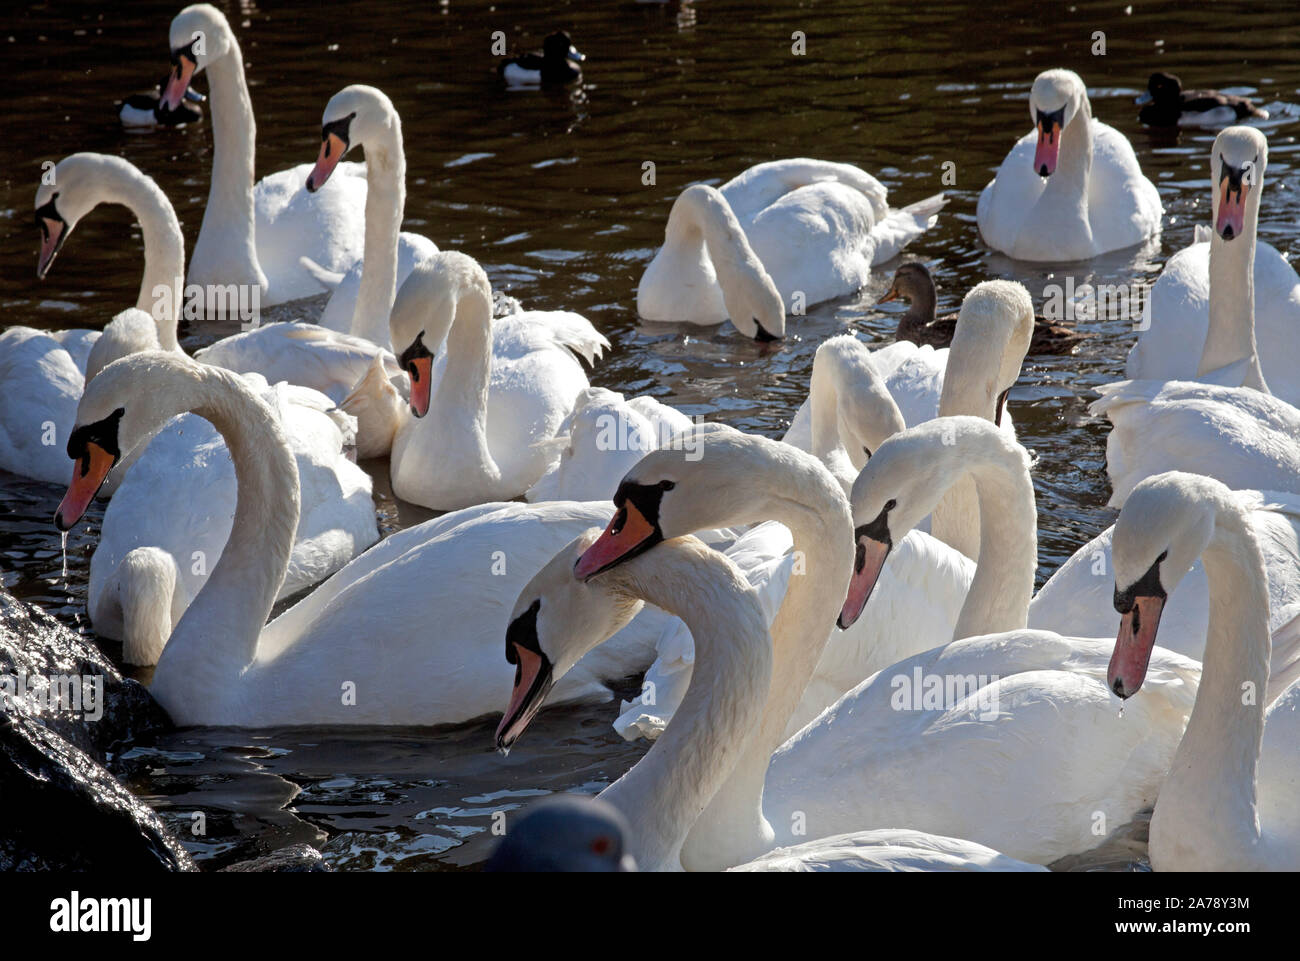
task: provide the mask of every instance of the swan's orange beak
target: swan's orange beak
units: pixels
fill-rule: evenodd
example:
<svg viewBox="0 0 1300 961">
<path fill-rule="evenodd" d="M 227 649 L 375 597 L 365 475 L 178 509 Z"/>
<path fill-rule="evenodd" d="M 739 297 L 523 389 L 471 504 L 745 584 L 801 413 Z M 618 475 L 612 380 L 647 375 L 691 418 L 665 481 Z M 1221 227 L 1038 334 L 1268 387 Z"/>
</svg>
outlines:
<svg viewBox="0 0 1300 961">
<path fill-rule="evenodd" d="M 62 531 L 70 530 L 82 517 L 104 481 L 116 458 L 95 442 L 87 442 L 84 454 L 74 462 L 73 477 L 54 517 L 56 527 Z"/>
<path fill-rule="evenodd" d="M 499 750 L 508 750 L 523 733 L 544 702 L 554 683 L 553 669 L 549 659 L 541 649 L 537 633 L 537 616 L 540 609 L 540 601 L 534 601 L 525 612 L 516 617 L 509 625 L 506 632 L 506 660 L 517 667 L 509 703 L 495 734 L 496 745 Z"/>
<path fill-rule="evenodd" d="M 1038 125 L 1038 139 L 1033 164 L 1034 169 L 1040 176 L 1047 177 L 1054 172 L 1057 166 L 1059 152 L 1061 128 L 1060 119 L 1056 114 L 1048 115 L 1040 115 Z"/>
<path fill-rule="evenodd" d="M 306 182 L 306 188 L 309 192 L 313 192 L 323 187 L 348 148 L 346 144 L 336 133 L 329 133 L 323 138 L 321 148 L 315 165 Z"/>
<path fill-rule="evenodd" d="M 196 67 L 196 62 L 183 51 L 174 58 L 173 66 L 161 96 L 160 103 L 163 108 L 170 111 L 174 111 L 178 109 L 188 90 Z"/>
<path fill-rule="evenodd" d="M 42 236 L 40 250 L 38 257 L 37 275 L 38 279 L 44 279 L 62 246 L 67 234 L 66 225 L 62 220 L 55 220 L 38 216 L 38 223 Z"/>
<path fill-rule="evenodd" d="M 1123 614 L 1114 651 L 1108 667 L 1108 687 L 1121 698 L 1127 698 L 1138 692 L 1143 683 L 1156 638 L 1160 618 L 1166 598 L 1152 595 L 1140 595 L 1135 598 L 1131 609 Z"/>
<path fill-rule="evenodd" d="M 854 624 L 861 614 L 874 589 L 892 546 L 889 542 L 879 540 L 860 533 L 857 542 L 854 570 L 850 580 L 846 597 L 836 624 L 842 629 L 847 629 Z"/>
<path fill-rule="evenodd" d="M 431 374 L 433 357 L 426 356 L 407 361 L 406 368 L 411 383 L 410 396 L 410 407 L 413 415 L 418 418 L 425 416 L 429 408 L 431 396 Z"/>
<path fill-rule="evenodd" d="M 1244 232 L 1246 198 L 1251 185 L 1243 179 L 1234 186 L 1228 177 L 1224 176 L 1220 182 L 1220 202 L 1215 227 L 1217 233 L 1225 240 L 1231 240 Z"/>
<path fill-rule="evenodd" d="M 658 542 L 662 537 L 656 527 L 648 521 L 630 498 L 621 505 L 604 532 L 579 558 L 575 565 L 574 572 L 576 578 L 583 581 L 608 569 L 623 560 L 636 555 Z"/>
</svg>

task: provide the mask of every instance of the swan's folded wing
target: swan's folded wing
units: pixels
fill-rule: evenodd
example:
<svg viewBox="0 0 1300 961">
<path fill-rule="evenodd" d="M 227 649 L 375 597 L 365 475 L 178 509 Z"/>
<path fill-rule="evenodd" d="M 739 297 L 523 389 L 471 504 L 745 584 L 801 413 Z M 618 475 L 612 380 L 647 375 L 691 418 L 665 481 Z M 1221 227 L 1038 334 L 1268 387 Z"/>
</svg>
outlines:
<svg viewBox="0 0 1300 961">
<path fill-rule="evenodd" d="M 824 838 L 794 846 L 777 849 L 750 862 L 728 869 L 732 871 L 829 872 L 854 871 L 890 872 L 973 871 L 1010 872 L 1049 870 L 1043 866 L 1016 860 L 982 845 L 963 840 L 904 829 L 879 829 Z"/>
<path fill-rule="evenodd" d="M 900 209 L 891 209 L 884 219 L 877 221 L 871 232 L 875 245 L 872 262 L 874 267 L 895 257 L 909 244 L 935 225 L 940 211 L 949 201 L 941 192 Z"/>
</svg>

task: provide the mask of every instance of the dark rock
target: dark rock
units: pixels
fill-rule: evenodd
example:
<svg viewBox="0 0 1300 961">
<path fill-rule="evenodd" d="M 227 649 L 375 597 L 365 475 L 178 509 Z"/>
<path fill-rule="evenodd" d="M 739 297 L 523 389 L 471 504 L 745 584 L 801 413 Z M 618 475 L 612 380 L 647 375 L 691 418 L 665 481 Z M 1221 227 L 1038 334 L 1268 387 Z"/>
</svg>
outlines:
<svg viewBox="0 0 1300 961">
<path fill-rule="evenodd" d="M 134 740 L 144 734 L 171 727 L 170 719 L 139 682 L 123 677 L 106 656 L 90 641 L 68 629 L 42 610 L 18 600 L 0 588 L 0 711 L 16 709 L 27 716 L 38 719 L 48 728 L 102 763 L 118 743 Z M 68 710 L 75 702 L 50 707 L 44 695 L 26 698 L 22 703 L 7 703 L 4 695 L 22 679 L 42 685 L 49 679 L 88 679 L 79 693 L 88 693 L 102 683 L 102 704 L 81 700 L 78 710 Z"/>
<path fill-rule="evenodd" d="M 303 873 L 330 872 L 334 870 L 317 849 L 306 843 L 299 843 L 285 847 L 266 856 L 236 863 L 220 869 L 224 872 L 258 872 Z"/>
<path fill-rule="evenodd" d="M 148 806 L 131 794 L 107 769 L 35 718 L 13 711 L 0 713 L 0 795 L 3 799 L 4 818 L 0 826 L 0 870 L 109 870 L 124 874 L 196 869 L 190 857 Z"/>
</svg>

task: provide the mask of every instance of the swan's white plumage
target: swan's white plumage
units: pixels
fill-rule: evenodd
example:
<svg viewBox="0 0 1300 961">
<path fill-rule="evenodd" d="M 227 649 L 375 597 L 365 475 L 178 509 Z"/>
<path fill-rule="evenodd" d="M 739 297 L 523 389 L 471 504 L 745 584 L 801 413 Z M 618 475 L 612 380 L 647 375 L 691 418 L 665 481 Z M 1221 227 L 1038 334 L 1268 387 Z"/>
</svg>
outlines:
<svg viewBox="0 0 1300 961">
<path fill-rule="evenodd" d="M 823 838 L 788 847 L 778 848 L 749 862 L 727 869 L 738 872 L 912 872 L 955 871 L 998 872 L 1047 871 L 1043 866 L 1020 861 L 973 842 L 906 829 L 878 829 Z"/>
</svg>

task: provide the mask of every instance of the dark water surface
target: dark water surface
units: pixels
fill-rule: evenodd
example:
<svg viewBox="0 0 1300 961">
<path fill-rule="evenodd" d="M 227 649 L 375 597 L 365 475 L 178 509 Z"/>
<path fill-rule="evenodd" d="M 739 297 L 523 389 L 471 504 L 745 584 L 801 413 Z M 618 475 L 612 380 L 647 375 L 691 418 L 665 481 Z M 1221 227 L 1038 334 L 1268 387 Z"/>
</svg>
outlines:
<svg viewBox="0 0 1300 961">
<path fill-rule="evenodd" d="M 823 338 L 845 331 L 889 341 L 898 313 L 875 307 L 893 267 L 877 272 L 866 289 L 792 318 L 790 342 L 767 356 L 729 329 L 641 328 L 635 313 L 635 284 L 659 243 L 672 198 L 691 181 L 719 184 L 755 162 L 801 156 L 856 163 L 885 182 L 898 205 L 947 189 L 952 203 L 907 254 L 930 262 L 940 286 L 940 308 L 955 308 L 970 285 L 995 276 L 1023 280 L 1040 306 L 1046 284 L 1148 281 L 1209 215 L 1206 155 L 1214 133 L 1150 134 L 1137 124 L 1132 100 L 1155 68 L 1178 72 L 1189 86 L 1214 86 L 1253 95 L 1274 113 L 1260 235 L 1291 255 L 1300 252 L 1296 169 L 1300 20 L 1294 4 L 1076 3 L 746 3 L 704 0 L 698 4 L 528 3 L 222 3 L 243 47 L 258 125 L 257 176 L 315 159 L 322 108 L 339 87 L 358 82 L 382 87 L 402 114 L 408 165 L 407 229 L 479 258 L 496 286 L 532 308 L 580 310 L 610 338 L 615 349 L 592 373 L 592 383 L 633 394 L 651 393 L 689 412 L 776 437 L 806 394 L 812 356 Z M 189 729 L 135 747 L 125 758 L 130 786 L 172 819 L 196 857 L 221 864 L 307 839 L 343 869 L 459 868 L 480 862 L 491 841 L 492 814 L 551 790 L 598 791 L 643 751 L 612 733 L 613 705 L 548 711 L 510 758 L 494 754 L 489 722 L 444 730 L 248 731 Z M 0 153 L 0 300 L 6 325 L 99 326 L 135 300 L 143 264 L 138 230 L 121 207 L 101 207 L 79 224 L 46 282 L 34 279 L 37 236 L 30 217 L 41 163 L 82 149 L 123 155 L 157 180 L 175 205 L 192 245 L 206 200 L 212 157 L 208 124 L 142 136 L 122 133 L 112 101 L 159 78 L 168 67 L 167 32 L 180 3 L 65 3 L 8 6 L 0 35 L 7 117 Z M 982 246 L 975 225 L 975 199 L 1012 143 L 1027 130 L 1026 94 L 1036 72 L 1054 65 L 1076 69 L 1088 84 L 1095 115 L 1128 135 L 1167 208 L 1160 242 L 1065 269 L 1014 263 Z M 1092 337 L 1073 357 L 1031 357 L 1010 400 L 1022 442 L 1039 456 L 1035 477 L 1040 523 L 1040 580 L 1112 519 L 1104 470 L 1104 427 L 1085 413 L 1090 388 L 1119 377 L 1132 335 L 1124 319 L 1079 322 Z M 5 586 L 83 630 L 85 580 L 102 509 L 70 535 L 66 579 L 51 515 L 63 491 L 0 475 L 0 566 Z M 530 49 L 561 24 L 589 57 L 581 90 L 510 92 L 497 84 L 490 49 L 493 30 Z M 386 532 L 420 521 L 429 513 L 379 497 Z M 187 330 L 186 349 L 215 338 L 212 331 Z M 807 55 L 790 53 L 795 30 L 806 33 Z M 377 495 L 387 491 L 384 463 L 374 465 Z M 657 184 L 641 183 L 645 161 L 656 163 Z M 1123 865 L 1129 854 L 1070 866 Z M 940 183 L 946 161 L 955 163 L 956 186 Z M 1096 30 L 1105 31 L 1106 55 L 1092 55 Z M 192 834 L 195 811 L 205 815 L 204 835 Z"/>
</svg>

